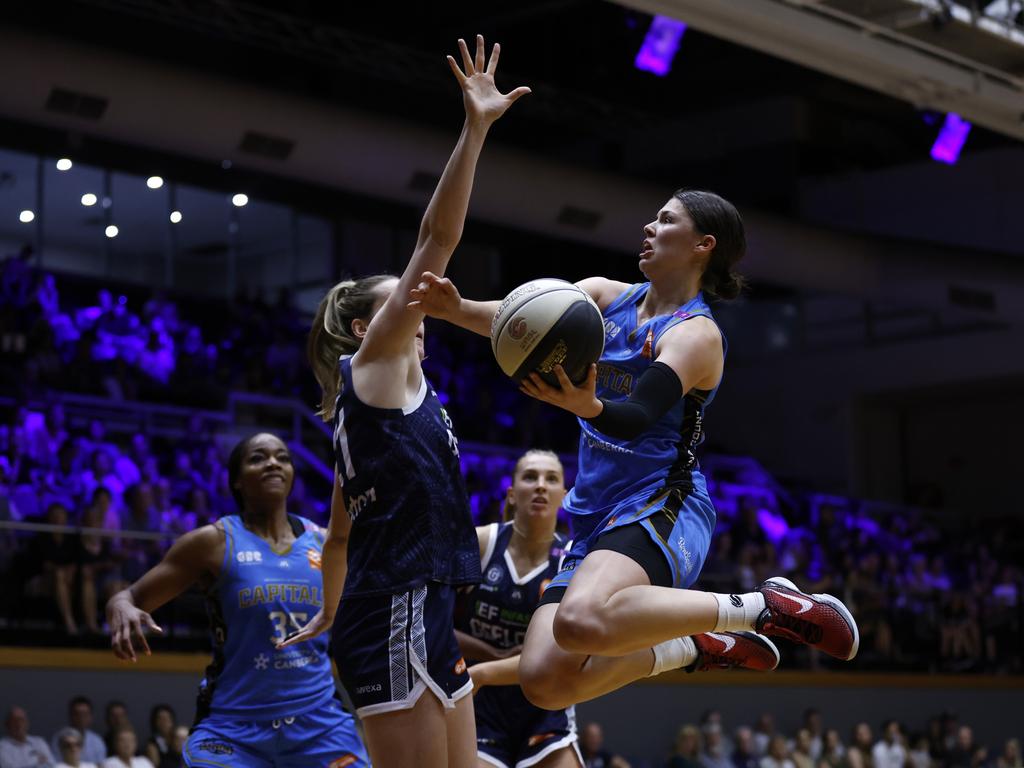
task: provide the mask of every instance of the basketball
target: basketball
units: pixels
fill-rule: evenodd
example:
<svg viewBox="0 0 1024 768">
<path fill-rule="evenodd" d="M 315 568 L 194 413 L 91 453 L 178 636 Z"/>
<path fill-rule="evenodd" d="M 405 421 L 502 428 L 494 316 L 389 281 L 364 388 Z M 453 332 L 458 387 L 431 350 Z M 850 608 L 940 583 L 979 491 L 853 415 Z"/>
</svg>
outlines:
<svg viewBox="0 0 1024 768">
<path fill-rule="evenodd" d="M 558 387 L 554 366 L 560 363 L 573 384 L 581 384 L 586 378 L 589 366 L 598 360 L 604 349 L 604 322 L 599 308 L 587 293 L 572 283 L 560 279 L 544 278 L 528 282 L 516 288 L 503 299 L 492 321 L 491 328 L 492 351 L 502 371 L 517 382 L 534 370 L 548 383 Z"/>
</svg>

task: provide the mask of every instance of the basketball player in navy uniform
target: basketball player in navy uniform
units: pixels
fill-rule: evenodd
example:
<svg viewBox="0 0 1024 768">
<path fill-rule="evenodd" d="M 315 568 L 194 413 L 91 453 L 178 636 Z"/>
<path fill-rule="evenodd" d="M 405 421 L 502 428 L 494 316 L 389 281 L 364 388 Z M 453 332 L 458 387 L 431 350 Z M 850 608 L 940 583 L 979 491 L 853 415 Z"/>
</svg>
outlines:
<svg viewBox="0 0 1024 768">
<path fill-rule="evenodd" d="M 200 688 L 195 722 L 183 753 L 184 765 L 196 768 L 287 768 L 365 766 L 370 765 L 351 716 L 341 706 L 331 668 L 326 637 L 313 639 L 283 651 L 275 647 L 291 631 L 321 609 L 323 594 L 321 567 L 324 532 L 311 521 L 287 513 L 287 500 L 295 476 L 289 452 L 283 441 L 270 434 L 257 434 L 238 443 L 228 457 L 229 483 L 240 512 L 185 534 L 171 547 L 160 563 L 108 602 L 107 611 L 114 653 L 121 659 L 136 661 L 133 639 L 149 654 L 144 630 L 162 632 L 149 614 L 197 582 L 205 591 L 215 654 Z"/>
<path fill-rule="evenodd" d="M 518 459 L 506 497 L 506 522 L 477 528 L 483 582 L 458 599 L 456 634 L 478 691 L 474 700 L 479 766 L 506 768 L 577 768 L 583 764 L 578 752 L 574 707 L 549 712 L 529 704 L 514 678 L 503 685 L 500 679 L 487 677 L 496 665 L 485 663 L 512 658 L 520 653 L 528 625 L 543 590 L 558 572 L 566 539 L 556 532 L 557 515 L 565 494 L 563 466 L 555 453 L 532 449 Z"/>
<path fill-rule="evenodd" d="M 484 39 L 477 36 L 475 58 L 459 40 L 464 72 L 449 55 L 449 64 L 462 89 L 466 118 L 462 134 L 424 215 L 415 250 L 402 278 L 381 276 L 336 284 L 321 302 L 310 332 L 308 354 L 322 392 L 321 417 L 333 422 L 336 475 L 330 525 L 345 534 L 324 547 L 324 607 L 292 642 L 302 641 L 334 626 L 334 651 L 341 677 L 362 718 L 369 752 L 376 768 L 474 766 L 476 750 L 470 679 L 453 632 L 455 588 L 480 581 L 480 561 L 452 422 L 423 373 L 423 313 L 406 308 L 406 297 L 424 270 L 443 272 L 461 236 L 477 161 L 489 128 L 527 88 L 500 94 L 493 81 L 500 48 L 496 44 L 485 67 Z"/>
<path fill-rule="evenodd" d="M 856 623 L 847 608 L 833 596 L 806 594 L 785 578 L 771 578 L 753 592 L 736 596 L 691 590 L 704 562 L 716 516 L 694 452 L 704 438 L 704 417 L 722 378 L 727 344 L 704 297 L 736 298 L 743 280 L 733 269 L 746 250 L 744 228 L 738 212 L 729 202 L 710 192 L 679 189 L 644 228 L 638 266 L 648 281 L 632 285 L 595 276 L 577 284 L 595 300 L 605 320 L 605 352 L 579 387 L 556 365 L 559 386 L 550 386 L 533 373 L 521 383 L 525 393 L 573 412 L 580 420 L 579 474 L 564 504 L 571 515 L 572 548 L 531 621 L 518 671 L 526 697 L 541 707 L 557 709 L 602 695 L 637 679 L 694 663 L 701 655 L 723 664 L 770 670 L 778 663 L 778 652 L 765 634 L 802 642 L 843 660 L 855 657 L 859 641 Z M 466 302 L 448 280 L 426 272 L 410 295 L 410 305 L 488 337 L 499 302 Z"/>
</svg>

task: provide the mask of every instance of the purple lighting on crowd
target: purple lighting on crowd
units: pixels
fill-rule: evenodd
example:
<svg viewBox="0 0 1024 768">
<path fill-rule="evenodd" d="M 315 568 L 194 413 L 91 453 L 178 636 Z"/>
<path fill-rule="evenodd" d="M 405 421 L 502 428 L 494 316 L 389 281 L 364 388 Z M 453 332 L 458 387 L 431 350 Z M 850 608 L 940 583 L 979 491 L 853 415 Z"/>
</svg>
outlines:
<svg viewBox="0 0 1024 768">
<path fill-rule="evenodd" d="M 653 19 L 640 49 L 636 56 L 634 64 L 637 69 L 650 72 L 660 76 L 665 76 L 670 71 L 673 59 L 676 53 L 682 36 L 686 28 L 686 23 L 661 15 L 657 15 Z"/>
<path fill-rule="evenodd" d="M 956 163 L 972 125 L 953 112 L 947 114 L 940 132 L 931 149 L 931 157 L 938 161 L 952 165 Z"/>
</svg>

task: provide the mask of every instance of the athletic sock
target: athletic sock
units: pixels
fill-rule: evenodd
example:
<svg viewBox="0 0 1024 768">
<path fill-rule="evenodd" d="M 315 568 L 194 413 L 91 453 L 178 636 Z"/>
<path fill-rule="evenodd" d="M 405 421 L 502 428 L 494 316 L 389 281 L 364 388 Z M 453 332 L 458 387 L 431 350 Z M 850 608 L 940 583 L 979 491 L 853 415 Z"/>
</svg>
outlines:
<svg viewBox="0 0 1024 768">
<path fill-rule="evenodd" d="M 698 653 L 694 641 L 689 637 L 682 637 L 668 640 L 653 647 L 654 659 L 652 670 L 648 676 L 656 676 L 666 671 L 691 665 L 696 661 Z"/>
<path fill-rule="evenodd" d="M 759 591 L 741 594 L 713 594 L 718 603 L 718 621 L 713 631 L 717 632 L 753 630 L 757 619 L 765 607 L 765 598 Z"/>
</svg>

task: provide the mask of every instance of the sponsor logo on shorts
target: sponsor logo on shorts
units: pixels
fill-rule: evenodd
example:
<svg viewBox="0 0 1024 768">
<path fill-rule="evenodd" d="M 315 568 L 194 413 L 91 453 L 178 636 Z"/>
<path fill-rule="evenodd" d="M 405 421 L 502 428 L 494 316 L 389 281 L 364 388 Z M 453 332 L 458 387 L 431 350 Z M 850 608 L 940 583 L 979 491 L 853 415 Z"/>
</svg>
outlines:
<svg viewBox="0 0 1024 768">
<path fill-rule="evenodd" d="M 355 689 L 356 694 L 360 694 L 374 693 L 381 692 L 383 689 L 382 684 L 378 683 L 370 684 L 364 686 L 360 686 Z"/>
<path fill-rule="evenodd" d="M 329 768 L 345 768 L 349 766 L 355 765 L 357 761 L 357 757 L 348 752 L 347 754 L 335 759 L 329 764 Z"/>
<path fill-rule="evenodd" d="M 511 339 L 518 341 L 524 336 L 527 330 L 527 323 L 524 317 L 520 317 L 513 320 L 510 324 L 508 333 Z"/>
<path fill-rule="evenodd" d="M 204 740 L 197 745 L 197 749 L 220 755 L 228 755 L 233 754 L 234 748 L 229 744 L 211 740 Z"/>
<path fill-rule="evenodd" d="M 547 740 L 556 736 L 557 734 L 553 732 L 547 732 L 549 733 L 538 734 L 531 736 L 528 741 L 528 747 L 533 747 Z"/>
<path fill-rule="evenodd" d="M 460 658 L 456 663 L 454 667 L 454 671 L 456 675 L 460 675 L 466 672 L 467 667 L 464 658 Z"/>
</svg>

